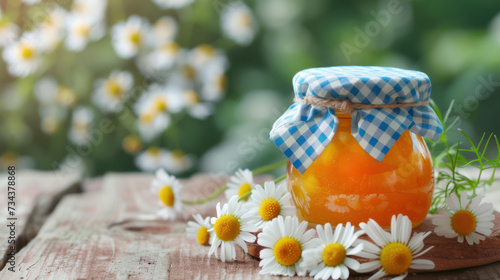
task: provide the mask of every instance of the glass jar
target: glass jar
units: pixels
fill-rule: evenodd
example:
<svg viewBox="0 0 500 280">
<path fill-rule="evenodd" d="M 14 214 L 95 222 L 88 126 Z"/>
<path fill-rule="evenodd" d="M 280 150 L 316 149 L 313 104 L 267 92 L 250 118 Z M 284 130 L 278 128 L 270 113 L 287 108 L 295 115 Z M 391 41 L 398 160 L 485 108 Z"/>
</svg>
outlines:
<svg viewBox="0 0 500 280">
<path fill-rule="evenodd" d="M 335 224 L 350 222 L 355 225 L 373 218 L 379 225 L 389 228 L 392 214 L 408 215 L 414 227 L 423 222 L 431 206 L 434 184 L 434 173 L 430 153 L 422 137 L 406 130 L 395 143 L 380 163 L 366 152 L 351 134 L 351 116 L 347 114 L 338 114 L 339 123 L 336 133 L 325 149 L 307 169 L 302 175 L 289 161 L 287 168 L 287 183 L 300 220 L 308 221 L 310 227 L 327 223 Z"/>
</svg>

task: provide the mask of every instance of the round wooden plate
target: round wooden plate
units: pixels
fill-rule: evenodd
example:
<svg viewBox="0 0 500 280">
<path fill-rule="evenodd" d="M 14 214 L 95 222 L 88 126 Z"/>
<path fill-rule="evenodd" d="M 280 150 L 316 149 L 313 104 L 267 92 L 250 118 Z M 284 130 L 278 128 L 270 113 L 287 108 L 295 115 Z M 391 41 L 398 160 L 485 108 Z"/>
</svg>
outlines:
<svg viewBox="0 0 500 280">
<path fill-rule="evenodd" d="M 434 271 L 442 271 L 479 266 L 500 261 L 500 213 L 495 212 L 494 226 L 491 235 L 479 244 L 473 245 L 468 245 L 465 240 L 464 243 L 457 242 L 457 238 L 451 239 L 436 235 L 432 230 L 436 227 L 431 223 L 433 215 L 428 215 L 424 222 L 413 230 L 415 232 L 424 232 L 431 231 L 432 233 L 424 240 L 426 248 L 433 245 L 435 247 L 421 257 L 432 261 L 436 264 Z M 260 252 L 263 248 L 255 242 L 253 243 L 247 243 L 248 247 L 248 254 L 258 259 Z M 360 258 L 355 258 L 362 262 L 370 261 L 368 259 Z M 360 237 L 366 239 L 367 235 Z"/>
</svg>

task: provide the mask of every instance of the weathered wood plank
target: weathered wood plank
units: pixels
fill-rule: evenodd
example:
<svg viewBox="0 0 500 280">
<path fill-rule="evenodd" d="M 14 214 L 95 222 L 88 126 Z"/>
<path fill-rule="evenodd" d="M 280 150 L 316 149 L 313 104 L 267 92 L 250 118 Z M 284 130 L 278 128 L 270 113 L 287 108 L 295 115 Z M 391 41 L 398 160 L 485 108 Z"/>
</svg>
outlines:
<svg viewBox="0 0 500 280">
<path fill-rule="evenodd" d="M 223 194 L 214 201 L 200 206 L 186 207 L 181 220 L 173 222 L 168 222 L 155 219 L 153 214 L 157 211 L 156 197 L 148 191 L 152 176 L 143 174 L 113 174 L 105 177 L 103 185 L 99 189 L 97 180 L 91 192 L 66 196 L 47 220 L 38 234 L 17 256 L 19 264 L 15 273 L 4 270 L 0 272 L 0 279 L 238 279 L 282 279 L 278 277 L 263 276 L 259 275 L 258 261 L 237 249 L 237 261 L 232 263 L 223 263 L 213 257 L 208 259 L 209 247 L 200 246 L 193 240 L 187 239 L 185 234 L 186 220 L 190 219 L 191 213 L 215 214 L 214 204 L 223 200 Z M 497 263 L 492 265 L 450 272 L 409 275 L 407 279 L 495 279 L 490 276 L 500 274 L 500 265 Z M 197 176 L 185 182 L 185 193 L 191 197 L 202 198 L 223 183 L 225 179 Z M 352 279 L 367 279 L 367 276 L 357 276 Z M 291 279 L 303 279 L 298 276 Z"/>
<path fill-rule="evenodd" d="M 18 220 L 15 220 L 15 244 L 9 244 L 10 230 L 7 226 L 7 218 L 9 217 L 7 209 L 7 177 L 4 173 L 0 178 L 0 218 L 3 222 L 0 228 L 0 269 L 3 268 L 9 256 L 6 254 L 10 253 L 10 246 L 15 245 L 17 251 L 27 244 L 38 232 L 47 217 L 65 194 L 79 192 L 80 188 L 81 174 L 76 173 L 70 174 L 63 174 L 52 172 L 22 171 L 16 174 L 16 183 L 15 216 Z"/>
</svg>

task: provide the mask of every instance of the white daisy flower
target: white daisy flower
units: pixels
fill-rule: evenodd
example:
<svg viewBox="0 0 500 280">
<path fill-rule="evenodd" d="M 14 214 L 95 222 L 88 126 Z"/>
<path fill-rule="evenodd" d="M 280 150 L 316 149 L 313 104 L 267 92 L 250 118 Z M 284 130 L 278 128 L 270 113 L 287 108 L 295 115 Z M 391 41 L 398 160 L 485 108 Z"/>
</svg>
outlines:
<svg viewBox="0 0 500 280">
<path fill-rule="evenodd" d="M 55 104 L 56 103 L 65 107 L 71 107 L 75 105 L 77 101 L 77 96 L 75 92 L 69 88 L 65 86 L 59 85 L 55 79 L 51 77 L 43 77 L 35 84 L 34 89 L 35 96 L 40 103 L 44 105 Z"/>
<path fill-rule="evenodd" d="M 165 9 L 179 9 L 189 5 L 193 2 L 195 1 L 193 0 L 153 0 L 160 8 Z"/>
<path fill-rule="evenodd" d="M 199 93 L 191 89 L 186 89 L 182 94 L 182 99 L 184 102 L 184 106 L 189 114 L 193 117 L 199 119 L 204 119 L 211 115 L 214 111 L 213 104 L 203 101 Z"/>
<path fill-rule="evenodd" d="M 178 25 L 174 18 L 167 16 L 165 16 L 158 19 L 153 25 L 151 29 L 152 36 L 149 36 L 148 39 L 150 39 L 150 46 L 157 47 L 166 43 L 173 42 L 178 30 Z"/>
<path fill-rule="evenodd" d="M 15 24 L 6 20 L 2 17 L 0 20 L 0 46 L 4 47 L 11 44 L 15 42 L 19 35 L 19 27 Z"/>
<path fill-rule="evenodd" d="M 435 265 L 432 261 L 423 259 L 416 259 L 434 247 L 432 246 L 422 251 L 424 244 L 423 240 L 432 232 L 420 233 L 416 233 L 410 238 L 412 231 L 412 224 L 410 219 L 406 216 L 400 214 L 396 217 L 394 214 L 391 221 L 391 233 L 384 231 L 372 218 L 367 224 L 359 223 L 361 228 L 376 244 L 369 242 L 360 240 L 364 246 L 364 250 L 358 254 L 358 256 L 371 259 L 376 259 L 378 260 L 362 263 L 357 271 L 363 273 L 375 270 L 381 267 L 379 271 L 373 275 L 370 279 L 378 279 L 386 275 L 400 275 L 394 279 L 402 279 L 406 277 L 408 268 L 430 270 L 434 269 Z"/>
<path fill-rule="evenodd" d="M 129 72 L 125 71 L 118 71 L 114 70 L 107 79 L 101 79 L 97 80 L 95 84 L 95 88 L 93 98 L 94 103 L 100 107 L 103 111 L 108 112 L 118 112 L 122 108 L 124 103 L 130 95 L 133 84 L 133 76 Z"/>
<path fill-rule="evenodd" d="M 33 73 L 37 70 L 40 65 L 41 61 L 41 51 L 38 46 L 39 34 L 38 32 L 25 32 L 21 38 L 16 42 L 7 46 L 3 51 L 3 56 L 4 60 L 8 65 L 8 69 L 9 73 L 16 77 L 23 77 L 29 75 Z"/>
<path fill-rule="evenodd" d="M 53 9 L 39 26 L 40 38 L 40 48 L 44 51 L 53 51 L 62 39 L 64 31 L 64 27 L 67 13 L 62 7 L 56 6 L 54 10 Z"/>
<path fill-rule="evenodd" d="M 175 42 L 168 42 L 158 46 L 158 47 L 145 57 L 145 64 L 143 67 L 147 69 L 151 69 L 155 71 L 166 71 L 172 69 L 175 64 L 177 60 L 180 49 L 179 45 Z"/>
<path fill-rule="evenodd" d="M 202 44 L 189 51 L 185 54 L 185 58 L 188 64 L 195 68 L 200 74 L 201 77 L 212 72 L 223 72 L 227 70 L 228 66 L 228 60 L 226 56 L 222 50 L 216 49 L 210 45 L 206 44 Z"/>
<path fill-rule="evenodd" d="M 329 222 L 324 227 L 320 225 L 315 227 L 322 245 L 315 248 L 308 249 L 303 252 L 303 256 L 304 260 L 302 266 L 308 271 L 310 276 L 314 276 L 315 279 L 347 279 L 349 276 L 349 269 L 356 270 L 360 268 L 360 263 L 355 259 L 348 257 L 357 254 L 362 251 L 364 245 L 360 243 L 353 247 L 354 243 L 363 232 L 361 231 L 354 233 L 355 227 L 348 222 L 345 227 L 341 224 L 337 225 L 334 232 Z"/>
<path fill-rule="evenodd" d="M 143 171 L 149 172 L 153 172 L 157 170 L 165 167 L 168 160 L 168 151 L 157 147 L 150 147 L 145 151 L 137 155 L 135 159 L 135 163 L 138 168 Z"/>
<path fill-rule="evenodd" d="M 458 238 L 458 242 L 463 243 L 464 238 L 469 245 L 479 244 L 481 240 L 485 240 L 485 236 L 489 236 L 492 232 L 494 216 L 493 211 L 493 207 L 491 203 L 481 203 L 483 196 L 479 195 L 469 201 L 467 198 L 467 191 L 462 191 L 460 201 L 454 192 L 446 200 L 447 204 L 451 212 L 443 208 L 438 209 L 438 215 L 431 222 L 437 226 L 433 231 L 439 236 L 444 236 L 447 238 Z"/>
<path fill-rule="evenodd" d="M 247 193 L 251 191 L 255 188 L 255 185 L 252 173 L 249 169 L 241 170 L 243 169 L 238 169 L 233 176 L 230 177 L 230 182 L 226 183 L 228 188 L 225 192 L 226 199 L 228 199 L 235 195 L 240 197 Z M 244 200 L 245 201 L 249 200 L 247 196 Z"/>
<path fill-rule="evenodd" d="M 210 256 L 214 253 L 216 258 L 219 258 L 218 253 L 218 248 L 221 247 L 220 252 L 220 259 L 222 262 L 235 260 L 236 254 L 234 244 L 238 245 L 247 253 L 248 249 L 245 242 L 255 242 L 256 236 L 250 233 L 258 230 L 250 221 L 250 220 L 242 208 L 242 204 L 238 202 L 238 196 L 233 196 L 222 208 L 222 210 L 219 202 L 216 207 L 217 213 L 217 217 L 211 218 L 211 223 L 215 226 L 210 230 L 215 233 L 212 238 L 212 244 L 208 255 Z"/>
<path fill-rule="evenodd" d="M 242 45 L 246 45 L 250 44 L 253 40 L 256 32 L 258 28 L 258 25 L 250 9 L 242 2 L 238 1 L 239 2 L 234 2 L 227 5 L 222 12 L 221 19 L 221 24 L 222 30 L 226 36 L 238 44 Z"/>
<path fill-rule="evenodd" d="M 306 271 L 301 265 L 303 261 L 302 255 L 303 251 L 317 247 L 320 244 L 317 238 L 311 239 L 315 234 L 315 229 L 306 230 L 308 223 L 304 221 L 299 224 L 298 218 L 289 216 L 285 217 L 279 216 L 263 227 L 263 232 L 259 234 L 257 240 L 258 244 L 264 247 L 260 252 L 260 256 L 261 260 L 258 266 L 262 267 L 260 274 L 267 274 L 289 276 L 293 276 L 297 273 L 300 276 L 305 276 Z"/>
<path fill-rule="evenodd" d="M 112 39 L 112 44 L 115 51 L 119 57 L 127 59 L 135 56 L 144 45 L 148 41 L 147 36 L 149 32 L 149 24 L 146 19 L 143 18 L 136 15 L 131 15 L 126 22 L 121 22 L 112 27 L 111 35 Z"/>
<path fill-rule="evenodd" d="M 186 155 L 183 151 L 179 150 L 173 150 L 168 154 L 166 162 L 166 168 L 168 171 L 176 174 L 184 172 L 188 170 L 193 167 L 194 163 L 194 157 L 191 155 Z"/>
<path fill-rule="evenodd" d="M 100 39 L 105 33 L 105 29 L 103 23 L 100 21 L 94 22 L 91 18 L 85 17 L 80 16 L 75 14 L 71 14 L 67 16 L 67 34 L 66 38 L 65 45 L 67 49 L 73 51 L 78 52 L 84 49 L 87 45 L 89 41 L 96 41 Z"/>
<path fill-rule="evenodd" d="M 34 167 L 34 159 L 28 156 L 22 156 L 10 151 L 7 151 L 0 155 L 0 169 L 5 170 L 10 166 L 15 166 L 17 170 L 18 169 L 33 169 Z"/>
<path fill-rule="evenodd" d="M 170 176 L 162 169 L 158 169 L 155 175 L 156 175 L 155 179 L 151 182 L 151 189 L 152 193 L 157 195 L 159 199 L 159 204 L 163 208 L 156 213 L 165 220 L 172 220 L 176 219 L 178 215 L 182 210 L 182 206 L 181 195 L 182 185 L 178 179 L 174 176 Z"/>
<path fill-rule="evenodd" d="M 137 121 L 138 128 L 141 136 L 145 141 L 150 141 L 164 131 L 170 123 L 170 118 L 168 114 L 169 112 L 174 113 L 179 112 L 182 108 L 181 100 L 176 96 L 178 93 L 178 89 L 164 86 L 157 84 L 152 84 L 142 95 L 135 106 L 135 112 L 139 117 Z"/>
<path fill-rule="evenodd" d="M 191 221 L 188 221 L 188 225 L 186 231 L 189 238 L 196 239 L 200 245 L 210 245 L 212 240 L 211 236 L 212 232 L 210 231 L 213 227 L 210 221 L 211 217 L 206 217 L 204 220 L 200 214 L 194 214 L 193 217 L 195 220 L 195 222 Z"/>
<path fill-rule="evenodd" d="M 55 104 L 48 104 L 46 105 L 41 105 L 39 108 L 39 113 L 41 121 L 41 130 L 45 133 L 50 135 L 56 132 L 61 126 L 66 116 L 67 112 L 66 108 L 62 106 Z"/>
<path fill-rule="evenodd" d="M 227 88 L 227 75 L 223 72 L 217 71 L 213 71 L 208 74 L 204 75 L 202 83 L 201 94 L 205 100 L 210 101 L 218 101 L 223 97 L 225 92 Z"/>
<path fill-rule="evenodd" d="M 87 143 L 90 138 L 91 128 L 92 122 L 94 118 L 94 112 L 90 108 L 81 106 L 76 108 L 73 112 L 71 126 L 68 132 L 68 137 L 70 141 L 76 145 L 83 145 Z"/>
<path fill-rule="evenodd" d="M 257 227 L 262 228 L 268 223 L 279 216 L 289 216 L 294 215 L 296 210 L 295 207 L 290 205 L 291 194 L 286 190 L 286 184 L 282 183 L 277 185 L 272 181 L 264 182 L 264 186 L 256 185 L 252 192 L 249 200 L 245 205 L 249 215 L 251 215 L 253 221 Z"/>
<path fill-rule="evenodd" d="M 96 22 L 104 20 L 104 16 L 107 4 L 108 1 L 98 0 L 74 0 L 72 7 L 72 13 L 76 14 L 76 15 L 87 18 L 92 21 Z"/>
</svg>

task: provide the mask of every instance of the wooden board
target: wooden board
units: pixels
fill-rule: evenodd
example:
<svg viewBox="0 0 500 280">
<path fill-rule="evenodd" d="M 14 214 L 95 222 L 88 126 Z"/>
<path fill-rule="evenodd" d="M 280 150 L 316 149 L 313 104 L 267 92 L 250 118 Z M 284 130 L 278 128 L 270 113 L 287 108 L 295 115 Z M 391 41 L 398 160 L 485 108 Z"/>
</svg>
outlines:
<svg viewBox="0 0 500 280">
<path fill-rule="evenodd" d="M 15 220 L 15 246 L 18 251 L 27 244 L 38 232 L 45 220 L 63 196 L 70 193 L 75 193 L 80 191 L 81 174 L 76 173 L 70 174 L 60 174 L 53 172 L 20 171 L 15 175 L 16 183 L 15 216 L 18 220 Z M 7 206 L 7 176 L 3 175 L 0 178 L 0 218 L 3 222 L 0 228 L 0 269 L 3 268 L 7 260 L 11 244 L 7 242 L 10 235 L 10 229 L 6 226 L 8 217 Z"/>
<path fill-rule="evenodd" d="M 199 246 L 195 240 L 188 239 L 185 234 L 186 220 L 190 219 L 191 213 L 201 213 L 205 215 L 215 215 L 215 203 L 224 200 L 224 195 L 219 196 L 216 200 L 201 206 L 186 207 L 180 221 L 162 221 L 154 218 L 156 197 L 148 191 L 152 175 L 138 174 L 112 174 L 104 177 L 102 188 L 98 180 L 93 181 L 91 185 L 85 185 L 89 192 L 65 196 L 55 210 L 48 218 L 37 236 L 17 254 L 18 267 L 15 273 L 4 270 L 0 271 L 0 279 L 283 279 L 259 274 L 258 260 L 237 249 L 237 261 L 232 263 L 223 263 L 213 257 L 207 257 L 209 247 Z M 450 272 L 409 275 L 408 279 L 495 279 L 488 276 L 500 274 L 500 266 L 495 264 L 482 267 Z M 225 179 L 205 175 L 195 177 L 184 182 L 184 194 L 191 197 L 202 198 L 223 183 Z M 353 277 L 352 279 L 368 279 L 367 275 Z M 292 279 L 311 279 L 313 278 L 292 277 Z M 456 275 L 467 275 L 467 278 L 456 277 Z"/>
</svg>

